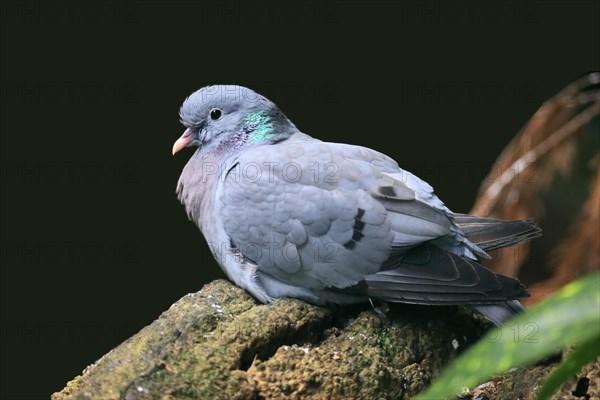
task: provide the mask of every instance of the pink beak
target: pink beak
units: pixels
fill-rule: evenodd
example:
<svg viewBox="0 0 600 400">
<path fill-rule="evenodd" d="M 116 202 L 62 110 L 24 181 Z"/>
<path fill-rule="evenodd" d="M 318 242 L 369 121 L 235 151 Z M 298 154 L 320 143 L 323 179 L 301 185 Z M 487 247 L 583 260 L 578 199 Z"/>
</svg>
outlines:
<svg viewBox="0 0 600 400">
<path fill-rule="evenodd" d="M 194 136 L 193 132 L 189 129 L 190 128 L 186 129 L 182 136 L 174 143 L 172 150 L 172 154 L 174 155 L 182 149 L 184 148 L 193 140 Z"/>
</svg>

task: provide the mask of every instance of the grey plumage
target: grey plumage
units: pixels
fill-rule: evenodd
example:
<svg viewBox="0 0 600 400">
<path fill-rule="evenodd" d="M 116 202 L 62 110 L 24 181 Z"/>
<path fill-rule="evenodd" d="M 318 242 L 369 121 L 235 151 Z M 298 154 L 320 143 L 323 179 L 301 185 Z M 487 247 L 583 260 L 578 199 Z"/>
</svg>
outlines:
<svg viewBox="0 0 600 400">
<path fill-rule="evenodd" d="M 177 193 L 189 216 L 200 228 L 217 260 L 231 280 L 264 303 L 282 297 L 297 297 L 316 304 L 336 303 L 345 304 L 376 298 L 384 301 L 423 304 L 467 304 L 498 324 L 522 308 L 516 299 L 529 295 L 518 280 L 493 273 L 478 262 L 478 258 L 490 258 L 485 251 L 515 244 L 539 235 L 539 228 L 531 221 L 508 222 L 452 213 L 434 193 L 430 185 L 403 169 L 391 158 L 365 147 L 319 141 L 299 131 L 272 102 L 246 88 L 228 85 L 204 87 L 187 98 L 180 110 L 181 122 L 188 128 L 172 149 L 174 153 L 187 146 L 199 146 L 183 171 L 177 187 Z"/>
<path fill-rule="evenodd" d="M 505 221 L 492 218 L 485 218 L 462 214 L 455 214 L 455 221 L 467 238 L 475 243 L 486 251 L 511 246 L 525 240 L 531 239 L 541 235 L 541 231 L 537 225 L 531 220 L 517 221 Z"/>
</svg>

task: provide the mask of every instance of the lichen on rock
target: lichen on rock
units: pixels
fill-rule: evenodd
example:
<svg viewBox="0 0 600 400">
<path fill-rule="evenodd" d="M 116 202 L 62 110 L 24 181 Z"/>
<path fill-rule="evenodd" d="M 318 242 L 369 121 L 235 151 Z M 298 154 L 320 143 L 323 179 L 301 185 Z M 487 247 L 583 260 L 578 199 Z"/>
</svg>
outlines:
<svg viewBox="0 0 600 400">
<path fill-rule="evenodd" d="M 370 305 L 324 308 L 291 299 L 281 299 L 267 305 L 259 304 L 245 292 L 226 281 L 218 280 L 207 285 L 199 292 L 187 295 L 174 304 L 155 321 L 87 368 L 61 391 L 52 395 L 52 400 L 103 400 L 290 399 L 332 398 L 409 399 L 428 385 L 448 362 L 481 336 L 489 325 L 464 308 L 393 305 L 383 311 Z"/>
</svg>

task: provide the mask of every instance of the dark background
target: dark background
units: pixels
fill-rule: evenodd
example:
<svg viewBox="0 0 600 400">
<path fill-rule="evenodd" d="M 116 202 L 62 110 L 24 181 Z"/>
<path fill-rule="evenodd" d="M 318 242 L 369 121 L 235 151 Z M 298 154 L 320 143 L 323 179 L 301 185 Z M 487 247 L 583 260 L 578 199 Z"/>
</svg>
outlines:
<svg viewBox="0 0 600 400">
<path fill-rule="evenodd" d="M 171 146 L 183 131 L 176 112 L 184 98 L 196 89 L 215 82 L 246 85 L 274 101 L 301 130 L 321 139 L 365 145 L 384 152 L 433 185 L 451 210 L 468 212 L 478 187 L 499 152 L 544 100 L 584 73 L 600 69 L 599 2 L 424 3 L 420 2 L 378 3 L 255 3 L 189 2 L 26 3 L 2 1 L 1 16 L 1 341 L 1 399 L 45 399 L 99 357 L 147 324 L 186 293 L 199 290 L 204 283 L 223 276 L 194 225 L 188 221 L 173 192 L 180 172 L 192 153 L 189 149 L 172 158 Z"/>
</svg>

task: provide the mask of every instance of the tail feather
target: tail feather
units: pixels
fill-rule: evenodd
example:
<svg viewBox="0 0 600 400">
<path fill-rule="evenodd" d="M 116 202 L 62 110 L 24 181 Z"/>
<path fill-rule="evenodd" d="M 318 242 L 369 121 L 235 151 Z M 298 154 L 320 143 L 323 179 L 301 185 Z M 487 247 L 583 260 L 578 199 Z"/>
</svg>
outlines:
<svg viewBox="0 0 600 400">
<path fill-rule="evenodd" d="M 491 304 L 473 304 L 469 305 L 470 308 L 479 313 L 494 323 L 495 325 L 500 326 L 517 314 L 527 310 L 518 300 L 507 301 L 507 302 Z"/>
<path fill-rule="evenodd" d="M 379 272 L 365 277 L 361 287 L 368 296 L 391 302 L 436 305 L 464 304 L 484 316 L 497 325 L 501 325 L 516 314 L 526 309 L 517 299 L 529 296 L 528 292 L 518 279 L 495 273 L 476 261 L 456 254 L 439 247 L 433 242 L 426 242 L 401 254 L 393 254 L 385 263 Z M 454 220 L 465 237 L 486 251 L 513 245 L 541 235 L 541 230 L 532 220 L 520 221 L 506 221 L 460 214 L 456 214 Z"/>
<path fill-rule="evenodd" d="M 478 217 L 464 214 L 456 214 L 455 221 L 466 237 L 471 241 L 486 251 L 511 246 L 526 240 L 532 239 L 541 235 L 541 229 L 537 226 L 533 220 L 507 221 L 491 218 Z"/>
<path fill-rule="evenodd" d="M 479 217 L 463 214 L 456 214 L 455 221 L 467 238 L 479 246 L 486 251 L 497 249 L 514 245 L 526 240 L 541 236 L 542 232 L 533 220 L 506 221 L 492 218 L 487 218 Z M 518 300 L 511 300 L 490 304 L 472 304 L 468 306 L 499 326 L 519 313 L 527 310 Z"/>
<path fill-rule="evenodd" d="M 501 303 L 530 295 L 525 288 L 517 279 L 494 273 L 476 261 L 465 258 L 440 248 L 430 243 L 426 243 L 411 250 L 405 255 L 389 260 L 385 268 L 374 274 L 366 276 L 364 281 L 369 296 L 391 302 L 436 305 L 469 304 L 480 304 Z"/>
</svg>

